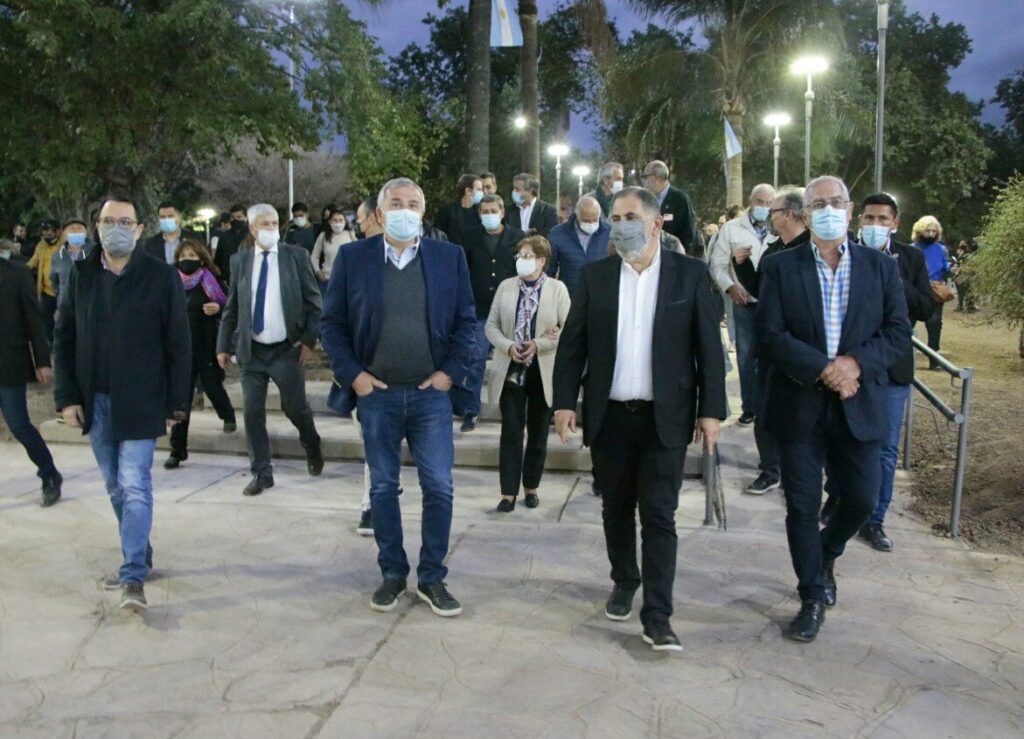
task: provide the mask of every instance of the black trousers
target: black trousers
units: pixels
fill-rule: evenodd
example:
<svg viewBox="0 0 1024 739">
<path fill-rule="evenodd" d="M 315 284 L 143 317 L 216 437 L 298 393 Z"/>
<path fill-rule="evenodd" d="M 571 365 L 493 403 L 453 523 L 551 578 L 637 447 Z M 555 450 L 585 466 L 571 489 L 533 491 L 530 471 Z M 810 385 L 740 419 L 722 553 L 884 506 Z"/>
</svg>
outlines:
<svg viewBox="0 0 1024 739">
<path fill-rule="evenodd" d="M 235 413 L 229 397 L 223 385 L 224 377 L 224 372 L 215 361 L 208 361 L 201 365 L 193 364 L 190 386 L 189 413 L 185 420 L 172 427 L 170 437 L 171 455 L 180 457 L 187 453 L 187 443 L 192 401 L 196 390 L 197 380 L 201 380 L 202 385 L 201 389 L 211 401 L 218 416 L 223 421 L 235 421 Z"/>
<path fill-rule="evenodd" d="M 535 489 L 539 487 L 545 464 L 550 423 L 553 412 L 546 402 L 538 362 L 534 361 L 527 370 L 524 387 L 506 382 L 503 387 L 499 402 L 502 421 L 499 452 L 499 473 L 501 492 L 503 496 L 517 496 L 521 485 L 526 489 Z M 526 432 L 524 457 L 524 428 Z"/>
<path fill-rule="evenodd" d="M 787 505 L 786 528 L 792 562 L 798 579 L 798 591 L 802 600 L 824 600 L 823 564 L 841 557 L 847 542 L 869 519 L 875 507 L 880 486 L 880 441 L 862 442 L 851 436 L 838 394 L 830 392 L 810 438 L 798 441 L 779 439 L 783 489 Z M 838 505 L 823 530 L 818 521 L 822 499 L 822 473 L 828 464 L 830 486 L 838 496 Z M 878 419 L 879 426 L 885 428 L 886 419 Z"/>
<path fill-rule="evenodd" d="M 936 302 L 933 307 L 933 311 L 930 317 L 925 321 L 925 325 L 927 332 L 927 345 L 936 352 L 940 351 L 940 342 L 942 327 L 942 316 L 945 303 Z M 929 366 L 936 366 L 931 361 Z"/>
<path fill-rule="evenodd" d="M 243 392 L 244 418 L 252 475 L 271 475 L 273 470 L 270 455 L 270 446 L 266 426 L 266 399 L 268 383 L 272 379 L 279 389 L 281 398 L 281 409 L 299 432 L 301 444 L 307 453 L 319 451 L 321 440 L 315 428 L 313 415 L 306 398 L 304 369 L 299 362 L 300 350 L 287 342 L 266 346 L 252 341 L 252 357 L 242 368 L 241 380 Z"/>
<path fill-rule="evenodd" d="M 778 443 L 775 436 L 765 426 L 766 420 L 761 410 L 767 405 L 768 379 L 770 364 L 765 358 L 759 358 L 758 365 L 759 407 L 755 417 L 754 428 L 755 443 L 759 454 L 759 468 L 762 473 L 767 473 L 776 479 L 780 479 L 780 467 Z"/>
<path fill-rule="evenodd" d="M 666 622 L 673 613 L 672 597 L 677 551 L 675 516 L 684 468 L 686 446 L 668 449 L 662 445 L 657 434 L 652 403 L 633 412 L 624 404 L 610 400 L 599 432 L 591 446 L 595 474 L 602 493 L 602 515 L 612 580 L 618 586 L 634 589 L 643 584 L 643 605 L 640 615 L 641 623 Z M 636 511 L 638 507 L 641 527 L 642 568 L 638 568 L 636 554 Z"/>
<path fill-rule="evenodd" d="M 58 307 L 58 301 L 57 297 L 42 293 L 39 297 L 39 305 L 42 316 L 47 339 L 52 348 L 54 339 L 55 321 L 56 312 Z"/>
</svg>

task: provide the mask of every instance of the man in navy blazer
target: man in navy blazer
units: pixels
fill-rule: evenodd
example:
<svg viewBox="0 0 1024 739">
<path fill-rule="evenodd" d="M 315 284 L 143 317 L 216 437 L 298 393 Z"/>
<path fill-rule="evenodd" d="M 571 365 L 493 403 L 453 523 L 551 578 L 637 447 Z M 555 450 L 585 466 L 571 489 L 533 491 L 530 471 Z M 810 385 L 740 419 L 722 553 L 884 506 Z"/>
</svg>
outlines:
<svg viewBox="0 0 1024 739">
<path fill-rule="evenodd" d="M 547 271 L 549 275 L 556 276 L 568 289 L 570 297 L 574 297 L 580 282 L 580 274 L 585 265 L 609 256 L 610 225 L 602 216 L 601 203 L 594 197 L 586 194 L 577 202 L 575 211 L 566 223 L 557 226 L 550 231 L 549 238 L 552 255 Z"/>
<path fill-rule="evenodd" d="M 378 219 L 384 224 L 384 234 L 351 244 L 339 251 L 325 297 L 322 321 L 322 343 L 330 358 L 335 381 L 328 404 L 339 413 L 348 414 L 358 403 L 358 421 L 361 425 L 369 470 L 372 517 L 383 582 L 371 598 L 371 608 L 384 612 L 392 610 L 405 590 L 410 567 L 404 550 L 400 507 L 398 502 L 401 440 L 406 438 L 416 464 L 423 495 L 422 544 L 417 572 L 417 594 L 439 616 L 457 616 L 462 606 L 447 590 L 445 565 L 452 517 L 454 451 L 451 404 L 448 393 L 453 384 L 464 386 L 477 349 L 475 308 L 465 256 L 460 246 L 420 237 L 425 201 L 421 188 L 409 178 L 395 178 L 384 185 L 378 197 Z"/>
<path fill-rule="evenodd" d="M 910 330 L 902 281 L 894 260 L 877 251 L 848 241 L 847 228 L 853 208 L 846 185 L 838 178 L 824 175 L 809 182 L 805 191 L 803 216 L 813 235 L 810 243 L 766 257 L 763 262 L 757 319 L 762 355 L 770 364 L 766 393 L 761 406 L 768 430 L 778 437 L 783 485 L 787 504 L 786 531 L 803 607 L 786 631 L 786 637 L 803 642 L 814 640 L 825 617 L 824 609 L 836 603 L 835 561 L 843 552 L 846 542 L 860 530 L 875 508 L 880 482 L 880 449 L 887 428 L 888 372 L 910 345 Z M 839 504 L 823 529 L 819 531 L 823 469 L 826 463 L 840 493 Z"/>
</svg>

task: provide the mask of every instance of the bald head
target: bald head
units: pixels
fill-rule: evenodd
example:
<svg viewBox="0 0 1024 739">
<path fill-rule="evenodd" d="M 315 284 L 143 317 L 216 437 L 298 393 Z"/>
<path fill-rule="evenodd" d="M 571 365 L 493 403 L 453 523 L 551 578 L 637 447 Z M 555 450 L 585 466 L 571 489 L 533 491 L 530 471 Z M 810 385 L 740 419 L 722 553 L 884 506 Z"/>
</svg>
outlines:
<svg viewBox="0 0 1024 739">
<path fill-rule="evenodd" d="M 600 204 L 594 197 L 588 196 L 583 196 L 576 202 L 575 211 L 578 221 L 585 223 L 597 223 L 601 215 L 601 209 Z"/>
</svg>

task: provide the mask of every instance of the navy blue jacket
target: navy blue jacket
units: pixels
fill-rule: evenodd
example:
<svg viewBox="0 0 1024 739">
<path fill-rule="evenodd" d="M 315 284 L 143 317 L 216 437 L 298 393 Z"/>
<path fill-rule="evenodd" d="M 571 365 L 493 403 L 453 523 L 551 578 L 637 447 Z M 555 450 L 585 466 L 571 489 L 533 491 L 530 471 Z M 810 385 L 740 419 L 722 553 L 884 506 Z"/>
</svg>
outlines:
<svg viewBox="0 0 1024 739">
<path fill-rule="evenodd" d="M 762 354 L 771 361 L 766 392 L 760 411 L 765 416 L 767 429 L 783 440 L 806 440 L 815 434 L 816 422 L 830 392 L 818 378 L 828 363 L 821 291 L 811 243 L 768 256 L 762 260 L 757 322 Z M 838 353 L 856 358 L 862 370 L 859 392 L 842 403 L 850 434 L 860 441 L 880 441 L 887 433 L 887 396 L 888 372 L 908 350 L 911 335 L 905 294 L 897 263 L 889 256 L 860 245 L 850 244 L 850 286 L 848 306 L 842 328 Z"/>
<path fill-rule="evenodd" d="M 598 230 L 592 235 L 585 252 L 579 238 L 575 213 L 566 223 L 557 226 L 551 230 L 548 238 L 551 246 L 552 256 L 546 271 L 551 276 L 556 276 L 567 288 L 572 299 L 580 283 L 580 275 L 584 266 L 609 256 L 610 224 L 602 217 Z"/>
<path fill-rule="evenodd" d="M 350 414 L 358 401 L 351 384 L 372 362 L 381 330 L 384 307 L 382 302 L 385 249 L 383 236 L 379 235 L 344 246 L 337 255 L 324 299 L 321 326 L 321 341 L 330 359 L 334 380 L 328 402 L 331 408 L 342 415 Z M 467 262 L 462 248 L 450 243 L 420 238 L 419 257 L 425 280 L 430 348 L 435 369 L 447 373 L 455 385 L 465 386 L 470 366 L 477 354 L 476 315 Z M 407 306 L 391 306 L 401 311 Z"/>
</svg>

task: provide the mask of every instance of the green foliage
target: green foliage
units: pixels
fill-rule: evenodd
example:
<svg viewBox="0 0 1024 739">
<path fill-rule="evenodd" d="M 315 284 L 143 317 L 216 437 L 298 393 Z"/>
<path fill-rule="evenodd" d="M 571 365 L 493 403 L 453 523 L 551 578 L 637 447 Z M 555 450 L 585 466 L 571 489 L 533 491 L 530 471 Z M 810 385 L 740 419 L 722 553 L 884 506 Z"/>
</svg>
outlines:
<svg viewBox="0 0 1024 739">
<path fill-rule="evenodd" d="M 981 249 L 970 259 L 969 268 L 972 275 L 971 289 L 980 295 L 985 295 L 995 315 L 1018 327 L 1024 325 L 1024 176 L 1017 175 L 1000 192 L 987 217 L 980 237 Z"/>
</svg>

